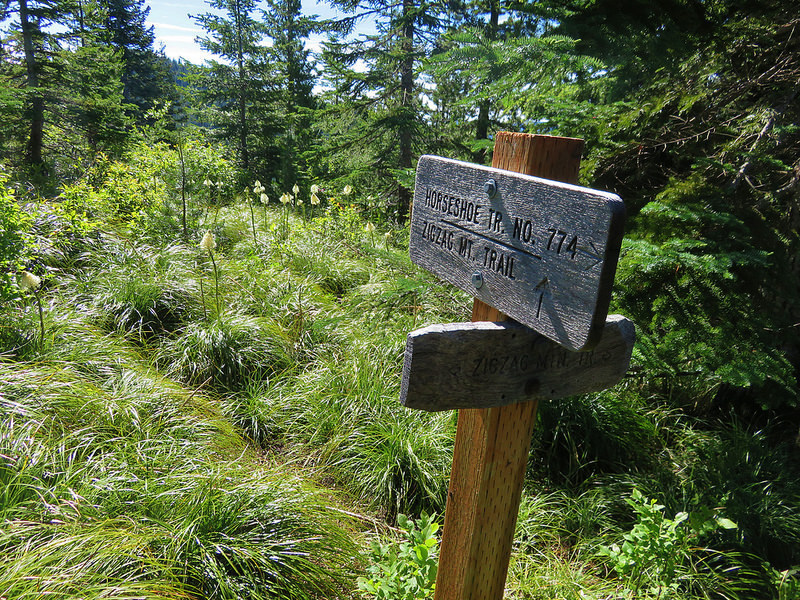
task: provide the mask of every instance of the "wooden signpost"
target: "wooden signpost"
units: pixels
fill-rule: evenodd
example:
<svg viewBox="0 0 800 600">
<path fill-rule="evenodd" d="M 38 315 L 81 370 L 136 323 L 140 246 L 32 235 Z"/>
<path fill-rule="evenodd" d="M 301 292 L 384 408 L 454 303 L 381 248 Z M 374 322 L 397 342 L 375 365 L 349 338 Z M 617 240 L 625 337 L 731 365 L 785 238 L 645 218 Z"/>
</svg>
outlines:
<svg viewBox="0 0 800 600">
<path fill-rule="evenodd" d="M 583 140 L 501 132 L 496 137 L 492 169 L 434 157 L 422 157 L 418 168 L 411 228 L 411 257 L 416 263 L 475 296 L 472 324 L 439 325 L 409 334 L 402 386 L 402 402 L 409 407 L 430 410 L 460 408 L 434 600 L 499 600 L 503 593 L 538 400 L 602 389 L 614 384 L 627 369 L 634 338 L 633 325 L 621 316 L 606 317 L 623 228 L 624 208 L 618 197 L 573 185 L 577 179 Z M 501 309 L 521 324 L 501 323 L 508 319 Z"/>
</svg>

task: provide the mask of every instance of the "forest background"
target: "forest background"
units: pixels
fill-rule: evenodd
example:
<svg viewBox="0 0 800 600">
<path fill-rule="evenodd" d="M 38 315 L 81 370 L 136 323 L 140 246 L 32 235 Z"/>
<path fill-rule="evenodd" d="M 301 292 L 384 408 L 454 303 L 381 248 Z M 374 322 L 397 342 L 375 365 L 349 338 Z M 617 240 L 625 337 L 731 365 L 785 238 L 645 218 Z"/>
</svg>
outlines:
<svg viewBox="0 0 800 600">
<path fill-rule="evenodd" d="M 191 391 L 176 406 L 204 397 L 221 399 L 250 443 L 261 449 L 315 448 L 321 433 L 293 439 L 297 421 L 283 421 L 256 402 L 243 409 L 241 387 L 274 407 L 276 385 L 288 399 L 314 361 L 298 349 L 319 333 L 301 294 L 282 303 L 293 324 L 278 320 L 286 355 L 275 365 L 273 352 L 248 341 L 263 367 L 255 394 L 246 351 L 234 345 L 244 321 L 223 320 L 233 291 L 219 290 L 218 256 L 250 238 L 249 256 L 323 280 L 314 289 L 340 304 L 364 302 L 363 259 L 387 278 L 366 314 L 383 314 L 381 327 L 414 325 L 450 314 L 428 279 L 401 260 L 412 196 L 415 159 L 425 153 L 489 164 L 495 131 L 506 130 L 579 137 L 587 141 L 580 183 L 621 195 L 629 215 L 612 308 L 636 322 L 638 338 L 632 368 L 620 389 L 542 409 L 530 478 L 576 502 L 594 489 L 626 489 L 631 506 L 608 509 L 613 521 L 587 525 L 596 553 L 565 558 L 578 544 L 569 534 L 550 545 L 574 573 L 590 573 L 601 597 L 606 580 L 636 596 L 785 597 L 800 560 L 799 278 L 800 166 L 800 23 L 794 3 L 672 0 L 653 2 L 452 0 L 447 2 L 330 0 L 343 17 L 327 21 L 302 14 L 300 0 L 213 0 L 214 11 L 193 16 L 204 32 L 197 41 L 215 58 L 200 66 L 171 60 L 156 50 L 144 0 L 8 0 L 1 6 L 4 26 L 0 73 L 0 195 L 0 294 L 3 299 L 4 438 L 4 484 L 20 481 L 19 443 L 36 438 L 20 416 L 39 402 L 15 372 L 46 387 L 56 363 L 66 365 L 57 320 L 72 318 L 131 343 L 164 376 Z M 703 513 L 737 533 L 697 527 L 686 562 L 699 572 L 744 582 L 742 590 L 636 569 L 624 546 L 596 536 L 673 513 L 673 534 L 683 525 L 678 515 Z M 402 513 L 442 512 L 447 460 L 436 476 L 426 466 L 401 466 L 376 503 L 365 500 L 369 477 L 355 485 L 356 496 L 390 525 Z M 159 279 L 144 297 L 121 278 L 129 260 L 176 261 L 208 231 L 217 236 L 203 248 L 213 265 L 213 277 L 203 264 L 182 286 Z M 175 580 L 214 597 L 210 573 L 235 585 L 263 586 L 216 562 Z M 325 476 L 357 461 L 356 453 L 332 450 L 333 434 L 312 454 Z M 20 521 L 13 508 L 37 501 L 6 492 L 5 518 Z M 4 549 L 20 547 L 22 531 L 8 526 L 0 535 Z M 353 28 L 365 19 L 374 20 L 375 34 L 353 36 Z M 56 305 L 84 306 L 85 317 L 59 315 Z M 313 55 L 304 42 L 313 34 L 327 39 Z M 396 350 L 389 343 L 377 364 L 390 364 Z M 261 310 L 251 290 L 246 318 Z M 654 577 L 664 583 L 649 588 L 641 580 Z"/>
</svg>

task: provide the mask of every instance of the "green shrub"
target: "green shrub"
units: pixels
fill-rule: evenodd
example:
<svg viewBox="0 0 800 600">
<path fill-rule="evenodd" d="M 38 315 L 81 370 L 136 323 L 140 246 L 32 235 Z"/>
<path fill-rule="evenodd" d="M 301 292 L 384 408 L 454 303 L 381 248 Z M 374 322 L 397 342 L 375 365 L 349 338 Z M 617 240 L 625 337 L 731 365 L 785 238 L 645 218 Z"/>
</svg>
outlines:
<svg viewBox="0 0 800 600">
<path fill-rule="evenodd" d="M 368 577 L 359 577 L 357 586 L 364 596 L 378 600 L 411 600 L 432 597 L 437 574 L 438 556 L 438 541 L 435 536 L 439 528 L 434 516 L 423 513 L 417 521 L 410 519 L 404 515 L 398 515 L 398 523 L 403 535 L 404 541 L 384 543 L 372 541 L 369 557 L 371 564 L 367 567 Z"/>
<path fill-rule="evenodd" d="M 628 502 L 636 514 L 637 520 L 630 532 L 624 534 L 622 545 L 614 544 L 602 547 L 599 553 L 608 558 L 613 569 L 621 579 L 625 590 L 633 594 L 635 598 L 648 598 L 663 599 L 675 597 L 684 583 L 691 579 L 692 569 L 691 563 L 696 560 L 702 549 L 696 547 L 698 540 L 718 529 L 736 529 L 736 524 L 726 518 L 706 509 L 694 513 L 678 512 L 672 520 L 664 514 L 664 506 L 651 499 L 647 499 L 638 489 L 634 489 Z"/>
<path fill-rule="evenodd" d="M 13 189 L 8 186 L 9 178 L 0 164 L 0 301 L 8 299 L 16 294 L 14 275 L 18 270 L 22 268 L 27 259 L 27 253 L 26 242 L 31 224 L 31 218 L 20 207 L 15 196 Z"/>
</svg>

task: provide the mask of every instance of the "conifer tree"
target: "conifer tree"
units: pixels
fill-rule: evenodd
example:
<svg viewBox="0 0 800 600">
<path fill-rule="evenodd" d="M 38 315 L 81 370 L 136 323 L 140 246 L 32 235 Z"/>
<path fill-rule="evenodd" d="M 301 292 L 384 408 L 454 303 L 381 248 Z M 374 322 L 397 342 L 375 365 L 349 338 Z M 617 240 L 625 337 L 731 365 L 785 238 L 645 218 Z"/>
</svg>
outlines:
<svg viewBox="0 0 800 600">
<path fill-rule="evenodd" d="M 490 132 L 500 129 L 522 130 L 537 118 L 546 123 L 546 114 L 537 114 L 542 105 L 552 104 L 569 84 L 586 72 L 597 72 L 603 65 L 597 60 L 576 54 L 574 40 L 562 35 L 553 35 L 547 24 L 531 12 L 531 4 L 485 0 L 470 0 L 456 5 L 448 34 L 440 38 L 437 50 L 426 65 L 438 87 L 457 90 L 457 97 L 436 96 L 437 110 L 457 111 L 455 117 L 463 120 L 455 126 L 463 132 L 471 132 L 472 140 L 463 140 L 471 150 L 471 161 L 481 163 L 486 162 L 487 152 L 491 147 Z"/>
<path fill-rule="evenodd" d="M 332 0 L 332 4 L 351 12 L 352 16 L 342 22 L 343 29 L 329 40 L 323 53 L 329 85 L 334 88 L 328 97 L 340 123 L 347 123 L 347 129 L 342 131 L 336 144 L 339 148 L 358 147 L 369 159 L 356 168 L 369 173 L 373 180 L 376 171 L 385 177 L 391 174 L 395 177 L 394 215 L 400 223 L 408 218 L 411 200 L 411 185 L 406 175 L 413 166 L 414 144 L 424 127 L 424 110 L 421 97 L 422 89 L 418 77 L 421 60 L 429 51 L 440 22 L 441 3 L 433 1 L 416 2 L 409 0 L 390 2 L 383 0 Z M 376 19 L 377 34 L 355 41 L 346 39 L 356 21 L 367 14 Z M 366 72 L 360 72 L 356 67 L 366 66 Z"/>
<path fill-rule="evenodd" d="M 174 82 L 170 76 L 168 61 L 163 55 L 156 52 L 154 48 L 154 27 L 146 25 L 150 9 L 143 0 L 100 0 L 99 3 L 105 13 L 105 23 L 110 43 L 121 55 L 124 68 L 121 76 L 125 101 L 135 107 L 133 115 L 139 123 L 145 123 L 145 114 L 157 101 L 174 99 L 173 88 Z"/>
<path fill-rule="evenodd" d="M 266 47 L 261 44 L 266 32 L 263 22 L 254 17 L 257 6 L 256 0 L 211 0 L 210 7 L 224 12 L 223 15 L 208 13 L 192 17 L 206 30 L 206 35 L 197 40 L 203 49 L 217 56 L 221 60 L 212 60 L 209 67 L 200 69 L 200 81 L 195 82 L 200 97 L 210 109 L 207 114 L 210 121 L 218 127 L 219 137 L 237 140 L 237 149 L 242 169 L 246 172 L 251 170 L 251 120 L 254 107 L 263 106 L 267 101 L 271 77 L 271 68 L 268 63 Z"/>
<path fill-rule="evenodd" d="M 316 26 L 312 20 L 303 16 L 300 0 L 268 0 L 269 7 L 264 13 L 265 32 L 273 41 L 269 50 L 270 64 L 273 70 L 273 86 L 274 92 L 272 105 L 266 109 L 273 113 L 268 117 L 273 126 L 273 138 L 275 142 L 267 152 L 275 158 L 265 177 L 269 180 L 276 176 L 280 181 L 283 190 L 291 189 L 306 169 L 302 156 L 311 148 L 315 139 L 311 126 L 311 112 L 316 103 L 312 93 L 314 82 L 313 66 L 310 61 L 310 52 L 306 49 L 303 41 Z"/>
<path fill-rule="evenodd" d="M 27 94 L 26 119 L 29 125 L 29 131 L 25 154 L 26 162 L 31 166 L 39 168 L 43 163 L 42 152 L 44 125 L 45 97 L 41 87 L 45 69 L 48 60 L 44 46 L 45 42 L 43 28 L 54 20 L 54 8 L 50 2 L 30 2 L 26 0 L 18 0 L 18 14 L 25 68 L 25 87 Z"/>
<path fill-rule="evenodd" d="M 68 160 L 58 160 L 61 168 L 72 166 L 77 168 L 97 150 L 113 151 L 123 141 L 125 125 L 120 79 L 119 56 L 109 47 L 97 15 L 101 12 L 79 3 L 38 0 L 20 0 L 14 8 L 17 19 L 11 22 L 11 35 L 7 40 L 9 51 L 3 62 L 3 77 L 14 87 L 20 86 L 24 100 L 22 112 L 10 113 L 11 121 L 3 128 L 9 130 L 7 151 L 13 164 L 19 163 L 13 158 L 23 123 L 25 128 L 25 162 L 34 175 L 46 175 L 46 165 L 61 156 Z M 49 162 L 44 155 L 46 139 L 50 158 Z M 14 56 L 22 56 L 22 61 L 15 61 Z"/>
<path fill-rule="evenodd" d="M 729 397 L 749 398 L 748 412 L 757 406 L 786 409 L 798 406 L 800 362 L 797 325 L 800 320 L 800 244 L 798 210 L 800 195 L 800 106 L 797 83 L 800 78 L 800 28 L 795 3 L 786 1 L 745 5 L 734 0 L 712 3 L 666 1 L 633 6 L 624 14 L 617 14 L 609 2 L 598 0 L 590 3 L 556 2 L 563 10 L 558 30 L 581 35 L 583 49 L 609 61 L 608 73 L 592 81 L 575 81 L 584 97 L 591 97 L 602 84 L 601 102 L 582 121 L 591 153 L 587 171 L 592 186 L 617 192 L 625 199 L 629 216 L 627 239 L 617 278 L 619 309 L 637 322 L 641 363 L 678 387 L 682 379 L 703 395 L 695 403 L 727 402 Z M 570 116 L 552 113 L 551 126 L 561 128 Z"/>
</svg>

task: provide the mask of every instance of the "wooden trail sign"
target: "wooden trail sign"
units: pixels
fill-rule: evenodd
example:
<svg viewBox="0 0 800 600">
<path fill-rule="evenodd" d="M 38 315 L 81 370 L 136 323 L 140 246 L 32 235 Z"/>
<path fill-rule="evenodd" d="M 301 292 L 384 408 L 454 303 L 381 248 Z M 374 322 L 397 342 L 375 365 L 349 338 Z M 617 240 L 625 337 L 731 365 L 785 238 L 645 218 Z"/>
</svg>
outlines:
<svg viewBox="0 0 800 600">
<path fill-rule="evenodd" d="M 513 322 L 492 323 L 488 322 L 433 325 L 408 334 L 401 390 L 401 403 L 408 408 L 430 411 L 500 406 L 537 399 L 554 399 L 606 389 L 617 383 L 627 371 L 635 339 L 634 323 L 619 315 L 608 316 L 600 341 L 590 352 L 572 352 L 528 328 Z"/>
<path fill-rule="evenodd" d="M 613 194 L 499 169 L 431 156 L 422 156 L 418 163 L 411 225 L 410 254 L 412 261 L 452 284 L 571 350 L 586 349 L 598 341 L 607 311 L 623 232 L 625 209 L 619 197 Z"/>
<path fill-rule="evenodd" d="M 498 308 L 569 349 L 585 348 L 596 342 L 603 326 L 621 238 L 623 209 L 609 195 L 589 195 L 606 203 L 599 220 L 582 218 L 589 213 L 576 199 L 582 189 L 555 185 L 555 189 L 566 191 L 568 200 L 552 203 L 558 220 L 543 211 L 528 210 L 526 204 L 538 200 L 516 191 L 515 185 L 551 190 L 549 183 L 481 168 L 457 169 L 444 181 L 418 176 L 412 221 L 412 259 L 475 296 L 472 320 L 498 322 L 508 319 Z M 538 400 L 505 405 L 459 410 L 435 594 L 435 600 L 502 600 Z M 495 139 L 492 167 L 575 184 L 577 180 L 583 141 L 578 139 L 499 132 Z M 518 290 L 533 274 L 533 299 Z M 453 213 L 451 197 L 459 200 L 456 222 Z M 520 265 L 527 260 L 542 270 Z M 607 218 L 609 232 L 602 229 L 602 219 Z M 412 385 L 413 370 L 404 385 Z M 471 250 L 464 251 L 460 237 Z M 505 296 L 513 296 L 514 302 L 505 302 Z M 561 282 L 557 290 L 551 280 Z"/>
</svg>

